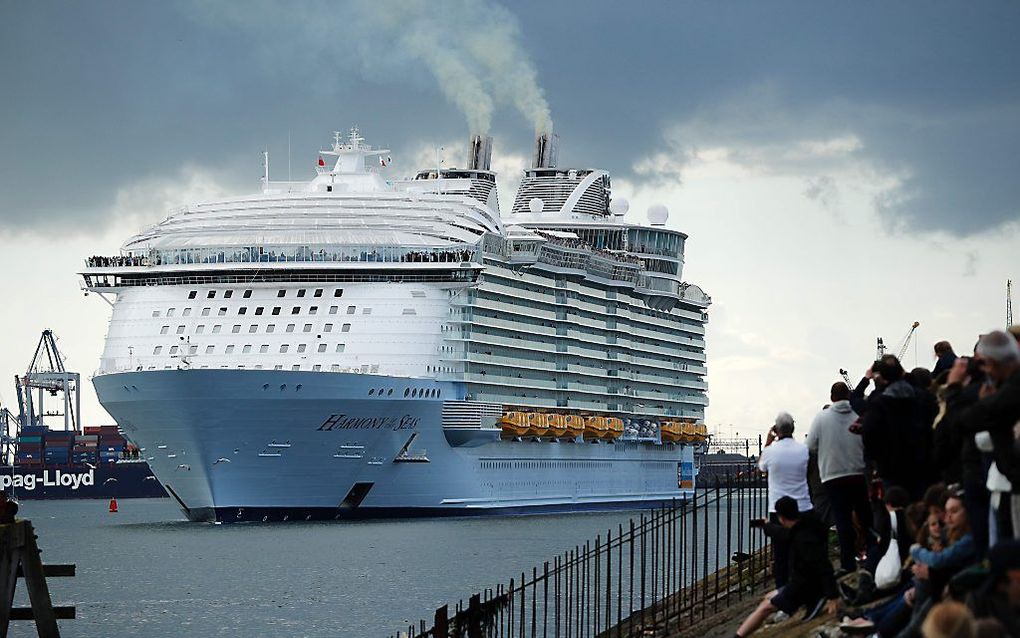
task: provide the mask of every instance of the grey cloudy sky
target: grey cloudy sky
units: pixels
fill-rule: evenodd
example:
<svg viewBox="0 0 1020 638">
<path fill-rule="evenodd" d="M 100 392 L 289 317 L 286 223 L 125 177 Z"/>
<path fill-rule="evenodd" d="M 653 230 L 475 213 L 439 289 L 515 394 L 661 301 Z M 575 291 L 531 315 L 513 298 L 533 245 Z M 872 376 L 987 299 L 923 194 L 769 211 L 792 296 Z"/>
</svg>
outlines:
<svg viewBox="0 0 1020 638">
<path fill-rule="evenodd" d="M 639 3 L 621 12 L 618 3 L 515 2 L 507 10 L 490 3 L 428 2 L 426 17 L 453 26 L 476 24 L 466 12 L 495 14 L 494 22 L 519 26 L 521 47 L 531 59 L 551 107 L 566 161 L 597 162 L 621 175 L 650 150 L 661 146 L 665 126 L 696 121 L 678 147 L 657 149 L 679 154 L 705 144 L 780 144 L 805 136 L 857 135 L 862 155 L 877 168 L 904 175 L 903 185 L 875 202 L 887 217 L 912 229 L 943 229 L 965 235 L 1017 217 L 1020 183 L 1015 177 L 1020 151 L 1020 38 L 1020 11 L 1015 3 Z M 85 230 L 99 223 L 117 188 L 146 175 L 173 172 L 188 161 L 221 166 L 239 182 L 251 176 L 228 164 L 237 157 L 251 158 L 263 144 L 284 153 L 288 128 L 302 161 L 330 128 L 352 120 L 396 146 L 465 135 L 466 121 L 444 97 L 423 62 L 410 59 L 396 40 L 415 27 L 405 19 L 390 29 L 360 19 L 364 3 L 303 3 L 291 8 L 269 3 L 141 2 L 103 3 L 0 3 L 0 86 L 8 97 L 0 102 L 3 142 L 0 152 L 0 223 L 9 230 L 26 230 L 59 219 Z M 496 110 L 492 128 L 513 151 L 527 152 L 532 125 L 505 103 Z M 420 2 L 392 3 L 392 12 L 412 14 Z M 48 169 L 56 162 L 71 167 L 56 181 Z"/>
<path fill-rule="evenodd" d="M 70 275 L 83 255 L 114 250 L 130 232 L 188 198 L 256 189 L 261 148 L 269 146 L 276 176 L 285 170 L 289 132 L 295 178 L 306 174 L 330 131 L 358 123 L 370 141 L 393 147 L 396 170 L 409 174 L 433 144 L 453 145 L 447 161 L 459 163 L 469 126 L 463 103 L 478 88 L 492 97 L 496 164 L 517 165 L 530 153 L 536 104 L 544 97 L 561 140 L 561 163 L 607 167 L 638 209 L 653 200 L 671 203 L 674 226 L 692 234 L 687 271 L 713 295 L 713 410 L 728 420 L 761 417 L 773 404 L 749 410 L 725 408 L 763 361 L 813 362 L 812 375 L 830 371 L 840 350 L 831 341 L 871 341 L 880 329 L 889 339 L 923 311 L 942 318 L 941 333 L 965 340 L 1000 317 L 1002 282 L 1015 273 L 1020 182 L 1020 5 L 1009 2 L 962 3 L 644 2 L 621 8 L 620 2 L 482 2 L 426 0 L 359 2 L 18 2 L 0 1 L 0 236 L 7 240 L 2 285 L 17 290 L 3 319 L 3 332 L 27 343 L 45 324 L 64 327 L 83 372 L 96 367 L 105 320 L 102 304 L 82 301 Z M 805 310 L 797 320 L 773 315 L 800 291 L 829 292 L 828 270 L 845 275 L 857 268 L 858 280 L 847 280 L 838 322 Z M 948 287 L 968 306 L 967 313 L 877 285 L 894 262 L 909 270 L 916 291 L 937 299 Z M 822 358 L 814 346 L 775 351 L 762 341 L 798 342 L 809 333 L 837 350 Z M 815 278 L 786 267 L 813 254 L 804 245 L 823 240 L 836 247 L 804 266 Z M 905 302 L 891 317 L 874 318 L 875 293 Z M 805 372 L 791 391 L 805 405 L 816 403 Z M 49 266 L 23 270 L 17 263 L 47 254 Z M 2 372 L 22 367 L 20 349 Z M 857 327 L 833 334 L 832 324 Z"/>
</svg>

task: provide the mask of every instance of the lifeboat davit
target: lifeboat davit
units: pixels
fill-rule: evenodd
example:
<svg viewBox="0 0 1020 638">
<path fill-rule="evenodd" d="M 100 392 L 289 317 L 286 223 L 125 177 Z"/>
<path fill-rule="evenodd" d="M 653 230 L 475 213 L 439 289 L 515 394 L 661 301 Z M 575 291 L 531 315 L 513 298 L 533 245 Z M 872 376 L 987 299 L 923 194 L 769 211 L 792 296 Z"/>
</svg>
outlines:
<svg viewBox="0 0 1020 638">
<path fill-rule="evenodd" d="M 597 416 L 592 416 L 584 418 L 584 439 L 594 440 L 603 439 L 608 432 L 608 425 L 605 417 Z"/>
</svg>

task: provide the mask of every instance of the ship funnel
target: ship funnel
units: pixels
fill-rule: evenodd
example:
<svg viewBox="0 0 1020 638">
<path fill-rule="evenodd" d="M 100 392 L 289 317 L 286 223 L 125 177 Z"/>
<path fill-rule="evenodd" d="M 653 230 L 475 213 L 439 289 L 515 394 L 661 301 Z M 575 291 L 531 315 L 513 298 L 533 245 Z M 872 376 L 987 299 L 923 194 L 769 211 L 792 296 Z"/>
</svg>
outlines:
<svg viewBox="0 0 1020 638">
<path fill-rule="evenodd" d="M 534 158 L 533 159 L 533 168 L 555 168 L 557 164 L 558 154 L 558 145 L 559 139 L 558 135 L 546 133 L 542 133 L 536 138 Z"/>
<path fill-rule="evenodd" d="M 491 163 L 492 137 L 477 135 L 473 135 L 469 142 L 467 158 L 467 168 L 473 170 L 490 170 Z"/>
</svg>

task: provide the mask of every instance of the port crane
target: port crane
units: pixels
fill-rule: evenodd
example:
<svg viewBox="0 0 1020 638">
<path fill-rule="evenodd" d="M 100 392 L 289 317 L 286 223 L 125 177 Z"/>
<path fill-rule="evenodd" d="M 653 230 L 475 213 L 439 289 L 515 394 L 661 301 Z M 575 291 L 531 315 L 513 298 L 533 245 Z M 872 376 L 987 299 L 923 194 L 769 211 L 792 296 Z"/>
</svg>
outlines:
<svg viewBox="0 0 1020 638">
<path fill-rule="evenodd" d="M 908 332 L 901 342 L 897 355 L 897 359 L 902 360 L 905 355 L 918 327 L 920 326 L 920 322 L 914 320 Z M 877 337 L 876 342 L 876 361 L 886 354 L 887 348 L 882 337 Z M 848 387 L 852 390 L 856 387 L 846 369 L 841 368 L 839 372 Z"/>
<path fill-rule="evenodd" d="M 64 358 L 57 348 L 56 339 L 51 330 L 44 330 L 38 343 L 30 365 L 23 376 L 14 375 L 20 416 L 18 420 L 20 428 L 35 426 L 46 425 L 46 418 L 62 418 L 64 431 L 79 431 L 80 398 L 79 393 L 80 377 L 79 373 L 67 371 L 64 366 Z M 51 397 L 60 397 L 55 407 L 49 407 L 45 399 L 47 395 Z"/>
</svg>

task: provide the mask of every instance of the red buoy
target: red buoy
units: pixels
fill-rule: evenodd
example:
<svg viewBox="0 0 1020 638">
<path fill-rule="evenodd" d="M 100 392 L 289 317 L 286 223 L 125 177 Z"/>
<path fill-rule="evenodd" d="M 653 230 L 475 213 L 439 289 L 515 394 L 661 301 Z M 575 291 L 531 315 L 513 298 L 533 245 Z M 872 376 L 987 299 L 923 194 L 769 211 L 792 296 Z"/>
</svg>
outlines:
<svg viewBox="0 0 1020 638">
<path fill-rule="evenodd" d="M 112 513 L 117 513 L 118 511 L 118 506 L 117 501 L 115 497 L 114 497 L 110 499 L 109 508 L 109 512 Z"/>
</svg>

